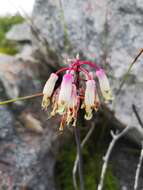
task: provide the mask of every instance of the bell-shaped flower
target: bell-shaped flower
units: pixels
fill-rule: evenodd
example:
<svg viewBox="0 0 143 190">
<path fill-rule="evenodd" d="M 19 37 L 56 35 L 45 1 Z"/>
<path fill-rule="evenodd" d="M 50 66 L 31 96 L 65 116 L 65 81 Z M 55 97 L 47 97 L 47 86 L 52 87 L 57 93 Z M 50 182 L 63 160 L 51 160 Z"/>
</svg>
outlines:
<svg viewBox="0 0 143 190">
<path fill-rule="evenodd" d="M 85 95 L 84 99 L 84 103 L 83 107 L 85 108 L 85 113 L 86 111 L 85 118 L 86 120 L 90 120 L 92 117 L 92 112 L 94 108 L 95 110 L 96 106 L 96 90 L 95 81 L 93 80 L 88 80 L 86 83 Z"/>
<path fill-rule="evenodd" d="M 72 86 L 73 78 L 72 74 L 65 74 L 63 77 L 62 83 L 61 84 L 61 88 L 59 93 L 58 104 L 58 108 L 57 112 L 62 115 L 63 114 L 67 111 L 68 105 L 71 97 L 72 91 Z"/>
<path fill-rule="evenodd" d="M 101 91 L 102 94 L 104 98 L 106 103 L 108 103 L 108 102 L 113 100 L 112 94 L 109 82 L 107 77 L 103 69 L 100 69 L 96 71 L 96 75 L 98 79 Z"/>
<path fill-rule="evenodd" d="M 56 82 L 58 79 L 58 78 L 57 74 L 53 73 L 52 73 L 46 83 L 43 89 L 43 97 L 42 104 L 42 108 L 46 110 L 50 103 L 50 98 L 52 94 L 55 87 Z"/>
</svg>

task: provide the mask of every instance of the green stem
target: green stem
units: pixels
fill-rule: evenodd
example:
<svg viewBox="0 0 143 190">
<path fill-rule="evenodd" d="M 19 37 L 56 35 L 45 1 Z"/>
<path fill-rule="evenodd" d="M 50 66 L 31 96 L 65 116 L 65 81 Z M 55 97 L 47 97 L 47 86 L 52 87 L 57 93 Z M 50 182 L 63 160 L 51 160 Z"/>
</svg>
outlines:
<svg viewBox="0 0 143 190">
<path fill-rule="evenodd" d="M 43 93 L 37 93 L 35 94 L 23 97 L 17 97 L 17 98 L 4 101 L 0 102 L 0 106 L 1 105 L 12 103 L 17 101 L 21 101 L 33 98 L 38 97 L 43 95 Z"/>
</svg>

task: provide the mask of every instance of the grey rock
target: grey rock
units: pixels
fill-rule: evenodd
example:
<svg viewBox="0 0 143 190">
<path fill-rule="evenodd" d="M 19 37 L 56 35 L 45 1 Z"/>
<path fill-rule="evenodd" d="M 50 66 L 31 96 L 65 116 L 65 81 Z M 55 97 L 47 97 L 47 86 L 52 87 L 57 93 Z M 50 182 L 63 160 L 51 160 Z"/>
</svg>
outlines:
<svg viewBox="0 0 143 190">
<path fill-rule="evenodd" d="M 1 54 L 0 57 L 0 78 L 1 78 L 0 80 L 2 83 L 6 91 L 6 93 L 10 98 L 14 98 L 18 97 L 19 93 L 19 89 L 17 87 L 17 81 L 15 77 L 14 73 L 13 73 L 9 70 L 11 70 L 10 68 L 12 64 L 14 67 L 15 58 L 12 56 Z"/>
<path fill-rule="evenodd" d="M 20 52 L 21 53 L 16 54 L 16 58 L 19 59 L 26 61 L 30 61 L 34 63 L 35 61 L 36 63 L 36 61 L 33 56 L 33 49 L 31 45 L 25 44 L 27 45 L 24 45 Z"/>
<path fill-rule="evenodd" d="M 13 151 L 13 154 L 12 154 L 14 162 L 13 163 L 13 170 L 10 171 L 13 173 L 14 178 L 13 179 L 13 185 L 19 190 L 22 186 L 36 190 L 55 190 L 54 177 L 54 176 L 55 155 L 51 153 L 51 145 L 47 147 L 48 143 L 55 142 L 56 142 L 57 136 L 55 135 L 56 133 L 49 130 L 48 133 L 49 134 L 45 133 L 45 135 L 40 137 L 41 138 L 34 137 L 34 144 L 32 145 L 28 143 L 25 141 L 22 142 L 21 140 L 17 138 L 14 142 L 15 142 L 16 146 Z M 57 151 L 57 147 L 56 143 L 54 147 L 52 144 L 52 147 L 53 153 Z M 24 137 L 21 138 L 24 140 Z"/>
<path fill-rule="evenodd" d="M 115 96 L 115 109 L 117 118 L 125 124 L 128 125 L 134 125 L 138 126 L 138 122 L 133 113 L 132 108 L 132 103 L 137 104 L 142 116 L 142 103 L 141 98 L 143 95 L 142 88 L 143 76 L 142 74 L 143 70 L 142 66 L 143 60 L 141 59 L 134 67 L 131 73 L 130 81 L 126 84 L 118 96 L 115 93 L 119 86 L 124 74 L 128 70 L 129 65 L 142 47 L 143 42 L 143 38 L 142 34 L 143 30 L 142 26 L 143 22 L 142 1 L 138 0 L 132 1 L 127 0 L 123 1 L 120 0 L 116 1 L 111 0 L 109 1 L 99 0 L 95 1 L 91 0 L 86 1 L 80 0 L 79 1 L 73 0 L 65 1 L 67 0 L 60 1 L 36 0 L 33 15 L 34 24 L 38 29 L 42 37 L 46 39 L 51 49 L 53 49 L 60 59 L 66 54 L 70 57 L 74 56 L 80 51 L 85 58 L 95 61 L 96 58 L 97 63 L 107 69 L 107 73 L 113 77 L 109 79 L 112 85 L 113 93 Z M 33 36 L 33 41 L 36 41 Z"/>
<path fill-rule="evenodd" d="M 7 135 L 1 139 L 0 154 L 1 159 L 0 160 L 1 165 L 0 168 L 0 179 L 3 175 L 2 182 L 0 186 L 2 190 L 2 184 L 5 184 L 7 180 L 8 188 L 12 188 L 18 190 L 25 188 L 37 190 L 55 190 L 54 176 L 55 156 L 55 152 L 57 152 L 58 144 L 56 144 L 57 136 L 55 132 L 48 130 L 48 133 L 45 133 L 45 136 L 38 136 L 34 135 L 16 133 L 10 136 L 14 137 L 8 141 Z M 51 152 L 51 145 L 47 147 L 47 144 L 52 142 L 52 147 L 53 155 Z M 11 182 L 8 180 L 11 179 Z M 27 140 L 28 137 L 28 142 Z"/>
<path fill-rule="evenodd" d="M 135 172 L 137 167 L 138 159 L 139 159 L 140 149 L 135 146 L 132 143 L 122 139 L 122 141 L 121 141 L 116 144 L 116 148 L 113 151 L 111 158 L 113 169 L 113 174 L 117 177 L 119 184 L 119 189 L 124 190 L 129 190 L 133 188 L 134 184 Z M 143 179 L 143 173 L 141 169 L 139 184 L 138 183 L 138 188 L 139 190 L 143 189 L 143 182 L 142 177 Z"/>
<path fill-rule="evenodd" d="M 27 23 L 25 22 L 21 24 L 17 24 L 12 27 L 10 31 L 6 34 L 6 38 L 9 40 L 19 42 L 31 42 L 31 32 L 30 25 Z"/>
<path fill-rule="evenodd" d="M 14 122 L 15 120 L 13 115 L 12 112 L 10 112 L 6 106 L 1 106 L 0 109 L 0 140 L 8 139 L 6 140 L 8 141 L 12 139 L 15 132 L 14 126 Z"/>
<path fill-rule="evenodd" d="M 40 80 L 38 80 L 38 69 L 33 60 L 35 59 L 33 59 L 27 58 L 29 59 L 24 59 L 17 57 L 6 55 L 2 54 L 4 55 L 0 55 L 0 80 L 4 86 L 6 95 L 10 98 L 15 98 L 21 95 L 22 93 L 22 96 L 33 93 L 35 88 L 35 92 L 42 87 L 40 85 Z M 27 80 L 29 80 L 28 84 L 27 81 Z M 26 88 L 27 90 L 24 89 Z"/>
<path fill-rule="evenodd" d="M 0 181 L 1 179 L 0 189 L 6 188 L 7 189 L 11 188 L 17 190 L 25 189 L 44 190 L 56 190 L 54 179 L 54 168 L 56 160 L 56 154 L 58 151 L 59 144 L 58 136 L 54 128 L 56 127 L 56 120 L 51 125 L 51 121 L 46 121 L 47 117 L 41 109 L 40 107 L 41 103 L 41 98 L 37 98 L 39 99 L 30 100 L 26 102 L 22 102 L 22 105 L 10 104 L 6 108 L 6 105 L 0 107 L 0 142 L 1 140 L 0 149 Z M 0 89 L 1 101 L 10 98 L 14 98 L 18 96 L 25 96 L 33 94 L 37 92 L 41 92 L 41 82 L 42 81 L 38 80 L 39 74 L 39 68 L 37 64 L 31 60 L 25 60 L 15 57 L 4 55 L 0 55 Z M 31 112 L 38 117 L 37 122 L 40 121 L 39 123 L 44 123 L 43 129 L 43 133 L 35 133 L 27 129 L 29 128 L 28 123 L 24 123 L 21 118 L 21 115 L 26 114 L 31 114 Z M 47 125 L 52 127 L 45 128 Z M 33 129 L 37 126 L 33 126 Z"/>
<path fill-rule="evenodd" d="M 33 18 L 34 24 L 38 29 L 41 33 L 39 34 L 45 38 L 46 38 L 51 48 L 62 55 L 66 53 L 66 48 L 70 45 L 73 51 L 71 51 L 69 56 L 75 55 L 77 53 L 81 51 L 89 58 L 91 54 L 98 52 L 99 53 L 95 56 L 99 56 L 102 50 L 101 49 L 101 43 L 100 38 L 98 38 L 101 34 L 104 28 L 105 18 L 105 9 L 106 11 L 105 1 L 100 2 L 98 1 L 94 2 L 90 1 L 86 2 L 87 1 L 61 1 L 63 2 L 62 6 L 58 1 L 36 0 L 35 6 L 33 14 Z M 91 7 L 94 11 L 87 10 Z M 99 22 L 95 22 L 96 19 L 101 21 Z M 67 41 L 64 40 L 67 38 Z"/>
</svg>

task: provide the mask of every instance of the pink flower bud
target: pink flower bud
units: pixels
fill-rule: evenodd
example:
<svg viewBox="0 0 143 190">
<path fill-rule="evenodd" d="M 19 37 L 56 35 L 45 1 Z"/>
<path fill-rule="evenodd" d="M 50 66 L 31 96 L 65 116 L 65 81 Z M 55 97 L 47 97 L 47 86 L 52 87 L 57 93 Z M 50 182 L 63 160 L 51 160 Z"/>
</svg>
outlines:
<svg viewBox="0 0 143 190">
<path fill-rule="evenodd" d="M 98 79 L 101 91 L 104 98 L 106 102 L 108 102 L 112 100 L 113 100 L 112 94 L 111 91 L 109 82 L 107 77 L 103 69 L 100 69 L 96 71 L 96 75 Z"/>
</svg>

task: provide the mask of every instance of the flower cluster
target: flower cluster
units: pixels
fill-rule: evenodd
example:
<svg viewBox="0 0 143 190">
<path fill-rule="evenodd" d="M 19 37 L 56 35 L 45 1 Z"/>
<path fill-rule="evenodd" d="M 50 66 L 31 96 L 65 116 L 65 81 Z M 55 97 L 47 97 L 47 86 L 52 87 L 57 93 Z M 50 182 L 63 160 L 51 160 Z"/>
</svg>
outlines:
<svg viewBox="0 0 143 190">
<path fill-rule="evenodd" d="M 86 120 L 90 120 L 93 115 L 93 111 L 98 111 L 100 104 L 99 97 L 97 91 L 95 78 L 97 78 L 99 83 L 101 93 L 106 103 L 112 100 L 112 95 L 108 79 L 103 69 L 99 67 L 94 63 L 89 61 L 83 61 L 78 59 L 69 60 L 69 67 L 63 68 L 54 73 L 51 74 L 44 87 L 43 92 L 42 109 L 46 110 L 50 103 L 52 107 L 51 116 L 55 116 L 57 113 L 62 116 L 61 122 L 59 130 L 63 130 L 65 125 L 71 124 L 76 127 L 77 116 L 80 109 L 85 109 L 85 116 L 84 116 Z M 55 89 L 56 83 L 59 77 L 58 76 L 61 72 L 65 72 L 60 86 Z M 87 68 L 88 67 L 84 68 L 84 64 L 92 67 L 94 72 L 91 73 Z"/>
</svg>

